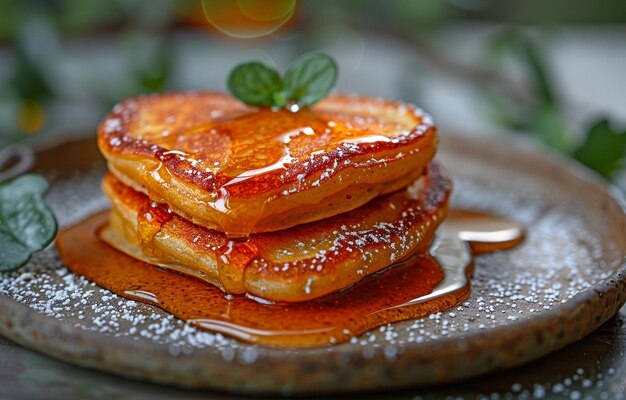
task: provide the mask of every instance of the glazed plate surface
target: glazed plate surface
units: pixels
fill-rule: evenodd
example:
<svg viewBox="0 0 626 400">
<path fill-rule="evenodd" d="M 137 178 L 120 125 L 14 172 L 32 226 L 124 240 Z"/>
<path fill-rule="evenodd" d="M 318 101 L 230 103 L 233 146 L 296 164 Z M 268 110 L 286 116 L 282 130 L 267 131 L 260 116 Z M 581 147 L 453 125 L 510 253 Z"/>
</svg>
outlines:
<svg viewBox="0 0 626 400">
<path fill-rule="evenodd" d="M 244 343 L 216 334 L 197 330 L 154 307 L 121 298 L 68 271 L 59 260 L 54 246 L 34 256 L 26 267 L 14 273 L 0 275 L 0 333 L 22 345 L 73 363 L 133 378 L 188 387 L 247 393 L 336 393 L 342 391 L 375 390 L 450 382 L 516 366 L 556 350 L 587 335 L 618 311 L 626 300 L 626 217 L 620 197 L 598 179 L 571 163 L 498 141 L 445 136 L 438 157 L 451 172 L 455 180 L 453 207 L 489 211 L 521 222 L 529 229 L 526 241 L 514 250 L 477 257 L 470 298 L 459 306 L 428 318 L 383 326 L 343 344 L 309 349 L 273 349 Z M 63 228 L 109 206 L 99 190 L 105 167 L 92 141 L 78 141 L 39 151 L 35 169 L 44 172 L 53 183 L 47 198 Z"/>
</svg>

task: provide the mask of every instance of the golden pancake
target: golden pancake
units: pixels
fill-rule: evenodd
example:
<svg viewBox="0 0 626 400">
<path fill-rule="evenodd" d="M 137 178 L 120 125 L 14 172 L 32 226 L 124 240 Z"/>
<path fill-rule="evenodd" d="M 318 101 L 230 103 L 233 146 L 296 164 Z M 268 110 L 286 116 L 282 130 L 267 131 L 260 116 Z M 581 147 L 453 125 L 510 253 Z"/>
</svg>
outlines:
<svg viewBox="0 0 626 400">
<path fill-rule="evenodd" d="M 418 178 L 435 153 L 437 141 L 436 130 L 430 118 L 412 105 L 385 100 L 336 94 L 330 96 L 312 108 L 295 112 L 247 107 L 225 94 L 193 92 L 144 96 L 127 100 L 116 106 L 99 126 L 98 145 L 108 161 L 109 170 L 127 185 L 148 195 L 152 200 L 166 204 L 177 214 L 200 225 L 225 232 L 229 237 L 246 236 L 251 233 L 276 231 L 333 216 L 359 207 L 377 196 L 399 190 Z"/>
<path fill-rule="evenodd" d="M 192 275 L 213 284 L 230 293 L 244 293 L 269 300 L 294 302 L 313 299 L 349 286 L 366 276 L 379 271 L 398 261 L 417 253 L 426 251 L 437 227 L 445 215 L 451 187 L 451 181 L 435 163 L 426 168 L 423 175 L 404 190 L 379 197 L 350 212 L 277 232 L 253 234 L 243 241 L 229 240 L 224 233 L 197 225 L 171 211 L 167 206 L 153 202 L 145 195 L 134 190 L 109 174 L 104 178 L 103 189 L 113 206 L 109 225 L 102 232 L 102 239 L 117 249 L 141 260 Z"/>
</svg>

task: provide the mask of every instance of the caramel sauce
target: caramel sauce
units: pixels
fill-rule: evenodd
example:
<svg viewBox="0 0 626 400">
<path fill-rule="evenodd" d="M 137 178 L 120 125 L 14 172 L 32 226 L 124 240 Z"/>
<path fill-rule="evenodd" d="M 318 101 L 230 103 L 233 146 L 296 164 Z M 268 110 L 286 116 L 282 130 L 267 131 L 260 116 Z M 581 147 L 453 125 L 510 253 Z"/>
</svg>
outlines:
<svg viewBox="0 0 626 400">
<path fill-rule="evenodd" d="M 153 240 L 156 235 L 161 229 L 164 223 L 171 219 L 171 210 L 164 206 L 153 202 L 148 202 L 139 207 L 137 218 L 138 228 L 138 237 L 142 251 L 149 257 L 155 257 L 158 255 L 152 245 Z"/>
<path fill-rule="evenodd" d="M 258 256 L 258 251 L 255 245 L 246 240 L 237 241 L 233 240 L 229 240 L 227 244 L 218 249 L 217 254 L 217 259 L 219 279 L 226 292 L 233 293 L 245 293 L 244 278 L 244 272 L 249 263 Z"/>
<path fill-rule="evenodd" d="M 520 223 L 508 219 L 500 218 L 481 212 L 466 210 L 450 210 L 446 219 L 446 222 L 441 229 L 445 234 L 458 236 L 462 240 L 469 244 L 474 254 L 482 254 L 508 250 L 513 248 L 520 244 L 525 238 L 525 227 Z"/>
<path fill-rule="evenodd" d="M 508 226 L 519 227 L 514 223 L 485 214 L 454 212 L 431 247 L 430 253 L 413 257 L 338 292 L 311 301 L 295 303 L 275 303 L 242 295 L 227 295 L 216 287 L 189 276 L 170 271 L 139 261 L 113 249 L 99 238 L 99 231 L 108 223 L 108 212 L 101 212 L 60 233 L 56 243 L 62 259 L 69 269 L 122 296 L 157 306 L 199 328 L 221 333 L 247 342 L 280 347 L 296 346 L 300 347 L 342 342 L 383 324 L 422 317 L 451 308 L 466 299 L 470 290 L 469 276 L 473 267 L 472 256 L 467 244 L 459 239 L 459 232 L 474 232 L 472 245 L 483 252 L 511 248 L 514 238 L 519 244 L 524 230 L 518 232 L 520 237 L 510 238 L 501 233 Z M 227 260 L 229 247 L 246 244 L 231 241 L 219 251 Z M 497 233 L 492 237 L 488 236 L 489 229 Z"/>
</svg>

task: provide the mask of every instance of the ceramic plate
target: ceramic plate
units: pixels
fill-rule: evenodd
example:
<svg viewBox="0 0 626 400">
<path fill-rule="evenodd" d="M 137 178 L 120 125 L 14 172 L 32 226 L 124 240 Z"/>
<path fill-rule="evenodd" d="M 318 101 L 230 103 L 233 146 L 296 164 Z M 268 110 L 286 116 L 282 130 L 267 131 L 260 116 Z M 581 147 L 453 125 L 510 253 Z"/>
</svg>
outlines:
<svg viewBox="0 0 626 400">
<path fill-rule="evenodd" d="M 0 275 L 0 333 L 24 346 L 76 364 L 134 378 L 194 388 L 206 388 L 245 393 L 332 393 L 361 390 L 375 390 L 450 382 L 520 365 L 556 350 L 587 335 L 619 310 L 626 300 L 626 217 L 620 197 L 595 177 L 575 165 L 554 156 L 547 157 L 510 143 L 447 136 L 438 156 L 455 177 L 453 207 L 490 211 L 522 222 L 529 229 L 526 241 L 514 250 L 477 257 L 469 300 L 448 311 L 422 319 L 383 326 L 343 344 L 309 349 L 271 349 L 239 342 L 221 335 L 199 331 L 156 308 L 119 297 L 68 271 L 59 260 L 54 246 L 34 256 L 27 266 L 18 272 Z M 37 152 L 35 169 L 44 172 L 53 183 L 47 198 L 63 227 L 73 224 L 94 212 L 108 207 L 98 185 L 106 169 L 92 141 L 75 141 Z"/>
</svg>

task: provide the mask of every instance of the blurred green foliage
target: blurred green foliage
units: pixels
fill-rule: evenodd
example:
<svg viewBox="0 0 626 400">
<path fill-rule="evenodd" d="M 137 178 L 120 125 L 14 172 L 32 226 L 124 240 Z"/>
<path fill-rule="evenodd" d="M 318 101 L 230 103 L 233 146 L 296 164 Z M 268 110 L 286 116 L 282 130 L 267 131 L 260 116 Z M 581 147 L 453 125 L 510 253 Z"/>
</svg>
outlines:
<svg viewBox="0 0 626 400">
<path fill-rule="evenodd" d="M 53 127 L 58 104 L 85 103 L 102 115 L 119 99 L 139 94 L 174 89 L 171 78 L 179 73 L 173 39 L 177 32 L 197 28 L 203 18 L 199 0 L 2 0 L 0 4 L 0 57 L 11 62 L 0 65 L 0 147 L 32 137 L 32 133 L 47 131 Z M 626 151 L 625 133 L 614 129 L 605 121 L 594 124 L 588 132 L 581 132 L 580 127 L 571 126 L 565 112 L 565 105 L 546 65 L 542 38 L 533 31 L 519 27 L 529 25 L 552 26 L 559 23 L 607 23 L 626 22 L 626 8 L 621 0 L 603 0 L 601 4 L 584 0 L 528 0 L 522 1 L 474 0 L 345 0 L 323 3 L 318 0 L 299 0 L 294 24 L 301 34 L 297 51 L 313 50 L 321 27 L 333 27 L 336 38 L 351 25 L 356 29 L 379 30 L 415 45 L 416 52 L 425 51 L 421 40 L 446 24 L 470 20 L 486 20 L 500 22 L 504 27 L 488 41 L 484 56 L 487 65 L 474 66 L 498 74 L 509 69 L 511 60 L 522 69 L 529 92 L 519 96 L 488 85 L 481 87 L 488 116 L 508 131 L 533 135 L 548 146 L 573 157 L 610 179 L 620 167 Z M 64 51 L 69 38 L 95 44 L 103 39 L 114 42 L 117 59 L 122 61 L 114 72 L 126 78 L 111 80 L 88 70 L 75 71 L 81 76 L 62 77 L 70 64 Z"/>
<path fill-rule="evenodd" d="M 573 153 L 573 157 L 597 172 L 606 178 L 611 178 L 615 176 L 617 172 L 624 167 L 623 161 L 626 156 L 626 130 L 618 131 L 611 126 L 607 120 L 600 120 L 590 128 L 585 139 Z"/>
<path fill-rule="evenodd" d="M 30 139 L 33 134 L 53 128 L 54 112 L 59 104 L 85 101 L 85 90 L 89 96 L 88 103 L 102 115 L 121 98 L 151 92 L 166 90 L 172 71 L 172 52 L 169 31 L 176 20 L 180 2 L 165 0 L 146 1 L 142 0 L 58 0 L 54 1 L 32 0 L 6 0 L 0 3 L 0 51 L 6 60 L 0 73 L 0 147 L 19 141 Z M 115 40 L 119 54 L 125 55 L 121 73 L 132 77 L 121 87 L 98 76 L 96 71 L 80 71 L 86 84 L 82 87 L 69 87 L 63 84 L 67 81 L 67 65 L 72 62 L 64 50 L 65 40 L 69 38 L 97 41 L 100 36 Z"/>
<path fill-rule="evenodd" d="M 577 141 L 572 127 L 568 126 L 562 101 L 555 87 L 545 59 L 544 51 L 539 39 L 530 33 L 517 27 L 506 27 L 493 36 L 486 47 L 485 58 L 492 68 L 501 69 L 506 59 L 511 57 L 521 65 L 531 90 L 528 98 L 515 98 L 489 88 L 483 88 L 489 114 L 504 127 L 515 132 L 532 134 L 548 146 L 572 157 L 608 179 L 614 178 L 617 172 L 623 167 L 622 162 L 626 155 L 626 131 L 620 132 L 613 129 L 607 120 L 603 118 L 595 122 L 587 131 L 583 132 L 583 139 Z"/>
</svg>

